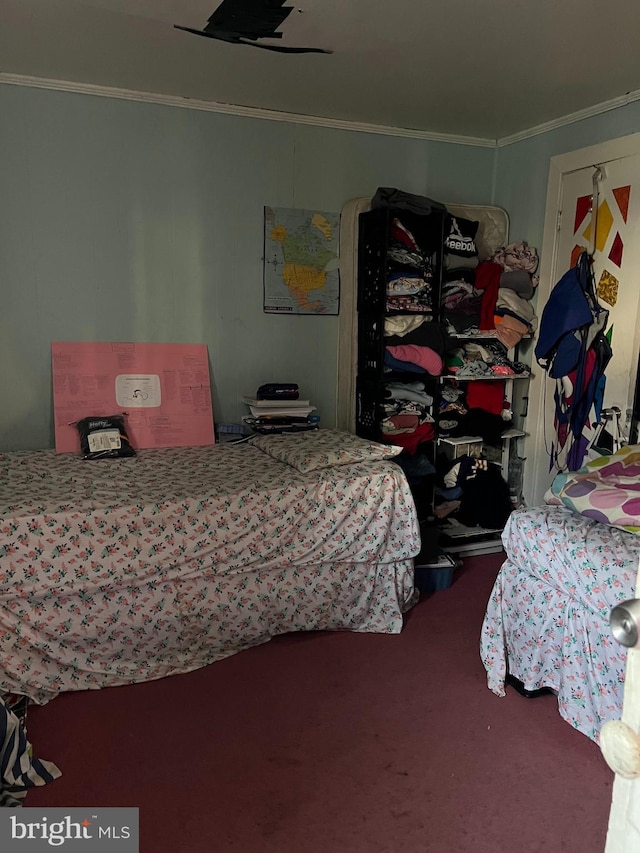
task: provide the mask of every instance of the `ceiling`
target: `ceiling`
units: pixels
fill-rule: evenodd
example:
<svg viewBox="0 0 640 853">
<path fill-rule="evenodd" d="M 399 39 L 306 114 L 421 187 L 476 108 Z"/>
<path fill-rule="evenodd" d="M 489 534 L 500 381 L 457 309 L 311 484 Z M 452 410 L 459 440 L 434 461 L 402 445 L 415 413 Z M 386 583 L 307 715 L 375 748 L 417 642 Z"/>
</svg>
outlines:
<svg viewBox="0 0 640 853">
<path fill-rule="evenodd" d="M 221 0 L 0 0 L 0 73 L 69 81 L 367 124 L 492 140 L 501 139 L 632 93 L 634 99 L 640 97 L 640 4 L 635 0 L 471 0 L 300 0 L 282 26 L 283 41 L 269 43 L 331 49 L 333 54 L 282 54 L 199 37 L 174 29 L 174 23 L 201 29 Z"/>
</svg>

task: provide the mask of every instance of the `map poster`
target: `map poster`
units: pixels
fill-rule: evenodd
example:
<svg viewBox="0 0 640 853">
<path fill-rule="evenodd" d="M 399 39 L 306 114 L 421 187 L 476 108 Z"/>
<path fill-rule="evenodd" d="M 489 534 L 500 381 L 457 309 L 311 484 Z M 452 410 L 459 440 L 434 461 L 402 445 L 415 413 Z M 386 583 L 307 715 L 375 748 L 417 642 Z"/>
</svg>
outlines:
<svg viewBox="0 0 640 853">
<path fill-rule="evenodd" d="M 80 441 L 75 422 L 85 417 L 127 414 L 125 425 L 134 449 L 209 445 L 214 443 L 214 432 L 207 346 L 198 344 L 107 343 L 86 342 L 53 342 L 51 348 L 56 452 L 80 452 Z"/>
<path fill-rule="evenodd" d="M 339 214 L 305 210 L 265 207 L 264 260 L 264 311 L 268 313 L 297 314 L 337 315 L 339 311 L 339 297 L 340 289 L 338 251 L 339 229 Z"/>
</svg>

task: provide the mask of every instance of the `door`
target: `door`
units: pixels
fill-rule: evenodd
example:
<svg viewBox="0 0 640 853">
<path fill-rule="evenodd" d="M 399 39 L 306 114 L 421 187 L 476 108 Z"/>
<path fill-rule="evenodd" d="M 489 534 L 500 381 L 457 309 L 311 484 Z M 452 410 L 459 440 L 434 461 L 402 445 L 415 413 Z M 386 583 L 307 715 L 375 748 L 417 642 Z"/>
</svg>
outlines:
<svg viewBox="0 0 640 853">
<path fill-rule="evenodd" d="M 606 384 L 603 408 L 620 410 L 620 423 L 624 433 L 629 434 L 633 410 L 640 341 L 640 135 L 626 138 L 552 159 L 550 174 L 540 281 L 537 297 L 537 312 L 540 317 L 552 287 L 572 265 L 581 250 L 593 251 L 595 280 L 599 302 L 609 313 L 607 330 L 611 338 L 613 357 L 606 370 Z M 549 468 L 549 453 L 555 438 L 553 422 L 555 384 L 534 362 L 528 423 L 542 426 L 527 441 L 525 453 L 529 460 L 525 477 L 525 497 L 529 505 L 540 504 L 557 471 Z M 593 208 L 594 176 L 600 174 L 597 184 L 597 211 Z"/>
<path fill-rule="evenodd" d="M 603 726 L 600 736 L 600 745 L 606 761 L 616 774 L 614 785 L 605 853 L 637 853 L 640 849 L 640 647 L 629 649 L 627 661 L 622 720 L 607 723 Z M 640 596 L 640 570 L 635 596 Z M 636 640 L 639 631 L 636 627 Z"/>
<path fill-rule="evenodd" d="M 611 334 L 613 357 L 606 371 L 607 378 L 604 401 L 604 408 L 619 407 L 628 432 L 634 393 L 639 339 L 637 335 L 640 252 L 640 154 L 574 171 L 564 177 L 556 267 L 556 280 L 572 266 L 581 249 L 594 249 L 594 272 L 599 303 L 610 312 L 607 329 Z M 597 176 L 598 204 L 594 241 L 593 179 Z"/>
</svg>

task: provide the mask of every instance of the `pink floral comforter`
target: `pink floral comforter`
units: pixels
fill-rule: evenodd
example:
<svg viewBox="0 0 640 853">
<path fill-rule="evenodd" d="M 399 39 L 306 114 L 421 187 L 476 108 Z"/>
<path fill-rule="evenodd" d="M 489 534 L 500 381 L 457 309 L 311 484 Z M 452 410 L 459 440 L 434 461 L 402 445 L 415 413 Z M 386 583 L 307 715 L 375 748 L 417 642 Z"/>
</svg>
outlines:
<svg viewBox="0 0 640 853">
<path fill-rule="evenodd" d="M 498 575 L 487 607 L 481 634 L 481 655 L 487 672 L 489 689 L 504 696 L 506 669 L 530 690 L 548 686 L 557 692 L 560 713 L 565 720 L 592 739 L 597 740 L 602 724 L 621 715 L 627 649 L 615 643 L 609 628 L 609 612 L 617 603 L 633 597 L 640 550 L 640 540 L 637 535 L 595 521 L 561 506 L 542 506 L 513 512 L 502 535 L 507 558 Z"/>
<path fill-rule="evenodd" d="M 20 693 L 42 703 L 62 691 L 136 682 L 192 670 L 288 631 L 328 629 L 397 633 L 402 629 L 402 613 L 414 602 L 413 557 L 421 547 L 413 499 L 401 469 L 386 460 L 336 466 L 304 474 L 250 445 L 228 445 L 142 451 L 133 459 L 89 461 L 48 451 L 0 454 L 0 693 Z"/>
</svg>

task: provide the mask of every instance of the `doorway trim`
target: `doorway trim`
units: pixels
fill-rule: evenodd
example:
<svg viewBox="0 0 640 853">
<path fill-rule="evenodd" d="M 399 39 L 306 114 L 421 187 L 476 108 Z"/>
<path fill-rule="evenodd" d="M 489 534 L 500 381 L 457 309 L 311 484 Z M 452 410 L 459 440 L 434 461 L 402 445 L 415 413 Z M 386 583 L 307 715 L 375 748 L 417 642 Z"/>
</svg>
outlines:
<svg viewBox="0 0 640 853">
<path fill-rule="evenodd" d="M 559 216 L 562 212 L 561 207 L 564 176 L 575 171 L 640 154 L 640 132 L 551 157 L 549 170 L 540 271 L 540 281 L 537 291 L 537 312 L 539 317 L 556 282 L 553 278 L 557 260 L 557 240 Z M 549 460 L 545 445 L 545 430 L 550 428 L 544 421 L 545 412 L 553 413 L 553 384 L 543 370 L 538 367 L 532 354 L 532 377 L 529 389 L 529 406 L 527 420 L 529 435 L 525 442 L 525 455 L 528 461 L 525 466 L 524 491 L 526 504 L 530 506 L 541 505 L 556 472 L 549 472 Z"/>
</svg>

